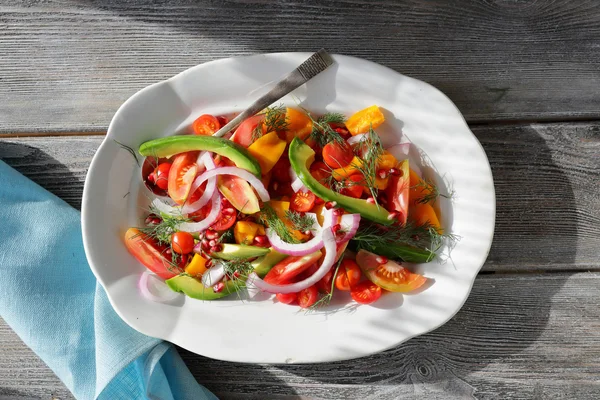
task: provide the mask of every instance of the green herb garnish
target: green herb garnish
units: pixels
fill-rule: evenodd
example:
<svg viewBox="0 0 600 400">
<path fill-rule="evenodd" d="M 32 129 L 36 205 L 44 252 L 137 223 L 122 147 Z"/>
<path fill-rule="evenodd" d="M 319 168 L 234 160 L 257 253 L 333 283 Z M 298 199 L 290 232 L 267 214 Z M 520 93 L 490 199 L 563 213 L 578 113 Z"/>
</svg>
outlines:
<svg viewBox="0 0 600 400">
<path fill-rule="evenodd" d="M 260 222 L 265 225 L 274 230 L 277 235 L 283 240 L 288 243 L 296 244 L 301 243 L 290 233 L 290 229 L 280 217 L 279 217 L 271 206 L 267 204 L 265 204 L 262 209 L 260 215 Z"/>
<path fill-rule="evenodd" d="M 304 110 L 312 122 L 313 126 L 312 131 L 309 137 L 317 143 L 320 147 L 324 147 L 328 142 L 335 142 L 339 144 L 344 144 L 345 142 L 342 136 L 333 129 L 328 123 L 338 123 L 340 124 L 345 122 L 345 117 L 339 113 L 328 113 L 315 120 L 308 111 Z"/>
<path fill-rule="evenodd" d="M 285 215 L 287 219 L 291 222 L 293 229 L 303 232 L 309 231 L 313 230 L 313 227 L 316 222 L 314 217 L 310 215 L 304 214 L 299 213 L 299 212 L 287 210 Z"/>
<path fill-rule="evenodd" d="M 262 124 L 258 124 L 256 128 L 252 131 L 252 140 L 253 142 L 263 136 L 263 125 L 264 125 L 266 132 L 282 131 L 287 130 L 289 125 L 286 119 L 286 111 L 285 106 L 281 105 L 268 107 L 260 114 L 264 114 L 264 119 Z"/>
</svg>

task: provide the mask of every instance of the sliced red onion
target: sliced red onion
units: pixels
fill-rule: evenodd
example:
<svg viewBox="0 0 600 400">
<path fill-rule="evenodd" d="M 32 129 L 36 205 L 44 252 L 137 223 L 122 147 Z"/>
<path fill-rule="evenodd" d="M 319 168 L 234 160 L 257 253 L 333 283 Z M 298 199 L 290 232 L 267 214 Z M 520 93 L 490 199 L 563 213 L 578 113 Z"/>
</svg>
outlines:
<svg viewBox="0 0 600 400">
<path fill-rule="evenodd" d="M 294 192 L 303 191 L 307 191 L 307 189 L 303 183 L 297 175 L 292 167 L 290 167 L 290 176 L 292 181 L 291 186 Z"/>
<path fill-rule="evenodd" d="M 361 218 L 360 214 L 346 214 L 341 217 L 340 222 L 342 229 L 345 233 L 343 237 L 336 240 L 339 243 L 345 242 L 353 238 L 357 231 L 360 223 Z"/>
<path fill-rule="evenodd" d="M 142 274 L 138 282 L 140 291 L 145 298 L 152 301 L 160 303 L 165 303 L 173 300 L 179 296 L 179 293 L 173 291 L 157 276 L 151 273 L 146 269 Z"/>
<path fill-rule="evenodd" d="M 360 134 L 358 134 L 349 138 L 347 141 L 348 144 L 351 145 L 357 144 L 365 138 L 366 138 L 366 134 L 364 133 Z"/>
<path fill-rule="evenodd" d="M 319 250 L 323 247 L 323 242 L 321 236 L 321 231 L 322 229 L 317 220 L 315 213 L 306 213 L 307 216 L 311 216 L 314 220 L 312 228 L 314 231 L 314 237 L 310 240 L 306 242 L 298 244 L 294 244 L 286 242 L 271 228 L 266 228 L 266 233 L 273 248 L 280 253 L 295 256 L 302 256 L 313 253 Z"/>
<path fill-rule="evenodd" d="M 208 288 L 213 286 L 219 282 L 224 278 L 225 274 L 225 269 L 223 263 L 215 263 L 212 267 L 207 270 L 202 276 L 201 282 L 204 286 Z"/>
<path fill-rule="evenodd" d="M 196 201 L 190 204 L 185 203 L 181 210 L 183 213 L 188 214 L 192 213 L 198 210 L 208 203 L 216 190 L 216 185 L 217 181 L 216 177 L 212 177 L 207 180 L 207 185 L 201 197 Z M 217 168 L 213 160 L 209 153 L 203 152 L 199 159 L 208 171 Z M 190 194 L 194 193 L 199 188 L 203 181 L 198 184 L 197 183 L 202 175 L 199 175 L 194 182 L 190 191 Z"/>
<path fill-rule="evenodd" d="M 182 211 L 181 207 L 173 205 L 175 204 L 174 201 L 172 205 L 167 204 L 166 202 L 161 200 L 157 198 L 156 198 L 151 202 L 152 206 L 162 213 L 173 216 L 180 216 L 182 215 Z"/>
<path fill-rule="evenodd" d="M 194 183 L 198 187 L 205 181 L 213 177 L 220 175 L 233 175 L 245 180 L 256 190 L 261 200 L 265 202 L 270 200 L 269 193 L 261 181 L 254 175 L 250 172 L 244 169 L 231 166 L 226 167 L 220 167 L 208 170 L 199 176 Z"/>
<path fill-rule="evenodd" d="M 330 226 L 323 229 L 322 234 L 326 254 L 322 263 L 318 270 L 308 278 L 293 284 L 281 285 L 276 285 L 270 284 L 261 279 L 256 273 L 252 272 L 247 281 L 247 285 L 252 285 L 263 291 L 271 293 L 296 293 L 313 285 L 323 278 L 332 267 L 334 265 L 337 254 L 336 249 L 336 241 Z"/>
<path fill-rule="evenodd" d="M 215 191 L 212 197 L 211 205 L 211 209 L 209 213 L 206 218 L 201 221 L 197 222 L 183 222 L 177 225 L 175 229 L 179 231 L 190 232 L 199 232 L 204 230 L 213 225 L 220 215 L 221 207 L 221 196 L 219 192 Z"/>
</svg>

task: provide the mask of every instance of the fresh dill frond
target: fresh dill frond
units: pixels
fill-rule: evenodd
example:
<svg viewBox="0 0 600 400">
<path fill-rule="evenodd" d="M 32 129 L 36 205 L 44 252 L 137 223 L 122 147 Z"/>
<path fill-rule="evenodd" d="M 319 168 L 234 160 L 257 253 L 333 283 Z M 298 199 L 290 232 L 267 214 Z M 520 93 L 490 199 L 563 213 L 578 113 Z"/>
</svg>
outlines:
<svg viewBox="0 0 600 400">
<path fill-rule="evenodd" d="M 160 213 L 154 206 L 150 206 L 150 212 L 161 216 L 161 221 L 157 224 L 140 228 L 139 230 L 155 240 L 160 244 L 170 244 L 171 240 L 171 235 L 177 231 L 176 228 L 181 222 L 190 222 L 192 219 L 181 216 L 174 216 Z"/>
<path fill-rule="evenodd" d="M 432 181 L 428 179 L 424 179 L 415 185 L 410 187 L 413 189 L 420 189 L 420 197 L 416 201 L 417 203 L 422 204 L 432 203 L 434 205 L 438 197 L 451 198 L 453 193 L 447 195 L 440 193 L 438 187 Z"/>
<path fill-rule="evenodd" d="M 123 149 L 125 150 L 132 155 L 139 168 L 140 164 L 135 151 L 129 146 L 126 145 L 114 139 L 112 140 L 117 144 Z"/>
<path fill-rule="evenodd" d="M 217 239 L 219 243 L 227 243 L 231 242 L 234 238 L 234 234 L 233 229 L 228 229 L 220 235 L 218 239 Z"/>
<path fill-rule="evenodd" d="M 342 124 L 346 122 L 346 118 L 343 114 L 335 112 L 331 112 L 325 114 L 318 119 L 319 124 L 331 123 L 338 124 Z"/>
<path fill-rule="evenodd" d="M 352 165 L 363 175 L 363 180 L 360 184 L 367 187 L 376 203 L 377 205 L 377 197 L 378 191 L 376 187 L 376 181 L 379 163 L 384 153 L 384 149 L 379 137 L 371 127 L 366 135 L 360 143 L 366 150 L 360 159 L 361 162 L 356 165 Z"/>
<path fill-rule="evenodd" d="M 329 304 L 333 296 L 336 278 L 341 264 L 344 258 L 343 254 L 339 259 L 335 267 L 334 274 L 333 272 L 331 284 L 330 291 L 324 295 L 316 302 L 308 308 L 308 311 L 314 311 Z"/>
<path fill-rule="evenodd" d="M 247 277 L 254 269 L 250 261 L 246 259 L 234 259 L 230 260 L 221 260 L 215 261 L 224 267 L 225 275 L 232 279 L 236 279 L 240 277 Z"/>
<path fill-rule="evenodd" d="M 299 213 L 299 212 L 287 210 L 285 214 L 286 218 L 291 222 L 293 229 L 303 232 L 309 231 L 313 230 L 313 226 L 316 224 L 315 218 L 310 215 L 304 214 Z"/>
<path fill-rule="evenodd" d="M 263 126 L 265 132 L 270 133 L 268 132 L 284 131 L 288 129 L 289 125 L 286 118 L 286 111 L 285 106 L 281 105 L 268 107 L 260 113 L 264 115 L 262 123 L 256 126 L 252 133 L 252 141 L 256 140 L 263 136 Z"/>
<path fill-rule="evenodd" d="M 344 144 L 345 142 L 342 136 L 329 125 L 331 123 L 341 123 L 345 122 L 345 117 L 339 113 L 328 113 L 324 115 L 316 120 L 312 117 L 311 113 L 305 110 L 312 123 L 312 131 L 309 137 L 317 143 L 320 147 L 324 147 L 328 142 L 335 142 L 339 144 Z"/>
<path fill-rule="evenodd" d="M 280 217 L 279 217 L 271 206 L 266 203 L 262 208 L 259 219 L 262 224 L 265 225 L 274 230 L 277 235 L 283 240 L 288 243 L 296 244 L 301 243 L 290 233 L 290 229 Z"/>
</svg>

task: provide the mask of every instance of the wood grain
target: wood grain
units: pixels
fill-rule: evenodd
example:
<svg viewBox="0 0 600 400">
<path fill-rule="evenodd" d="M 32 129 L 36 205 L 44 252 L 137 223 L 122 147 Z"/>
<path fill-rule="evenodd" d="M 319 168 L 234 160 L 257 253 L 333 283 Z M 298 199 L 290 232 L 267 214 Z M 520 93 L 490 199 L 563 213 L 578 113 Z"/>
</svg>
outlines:
<svg viewBox="0 0 600 400">
<path fill-rule="evenodd" d="M 477 126 L 472 129 L 485 148 L 493 170 L 497 200 L 496 232 L 491 252 L 484 267 L 484 271 L 579 270 L 600 269 L 600 171 L 600 123 L 554 123 L 498 126 Z M 102 137 L 55 137 L 51 138 L 20 138 L 0 139 L 0 158 L 74 206 L 79 208 L 84 177 L 91 158 L 101 141 Z"/>
<path fill-rule="evenodd" d="M 453 1 L 337 0 L 328 2 L 291 0 L 272 2 L 260 0 L 205 1 L 201 2 L 148 0 L 125 2 L 117 0 L 68 0 L 51 2 L 1 0 L 0 8 L 0 132 L 105 130 L 116 109 L 131 95 L 147 85 L 170 77 L 189 67 L 218 58 L 276 51 L 312 51 L 324 46 L 331 52 L 363 57 L 433 84 L 449 95 L 469 121 L 591 119 L 600 117 L 599 69 L 600 9 L 595 1 L 585 0 L 525 1 Z"/>
<path fill-rule="evenodd" d="M 300 396 L 313 399 L 366 399 L 389 400 L 401 398 L 413 399 L 508 399 L 532 398 L 591 399 L 600 397 L 600 345 L 600 309 L 596 306 L 600 293 L 600 273 L 554 273 L 550 274 L 518 274 L 484 275 L 478 277 L 468 300 L 460 312 L 448 323 L 434 332 L 411 340 L 382 354 L 348 362 L 296 366 L 249 365 L 211 360 L 180 350 L 185 362 L 199 381 L 223 399 L 296 399 Z M 0 397 L 18 398 L 48 398 L 52 392 L 62 399 L 69 398 L 62 385 L 20 341 L 5 324 L 0 321 Z M 373 329 L 386 329 L 383 325 Z"/>
</svg>

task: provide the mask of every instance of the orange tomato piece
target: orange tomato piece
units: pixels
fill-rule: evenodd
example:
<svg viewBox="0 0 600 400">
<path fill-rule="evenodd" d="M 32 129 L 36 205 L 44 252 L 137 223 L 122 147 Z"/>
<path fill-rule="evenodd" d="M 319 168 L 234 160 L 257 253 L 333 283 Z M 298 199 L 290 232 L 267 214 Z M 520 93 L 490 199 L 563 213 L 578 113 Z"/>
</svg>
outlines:
<svg viewBox="0 0 600 400">
<path fill-rule="evenodd" d="M 353 136 L 362 133 L 368 132 L 371 127 L 374 129 L 381 125 L 385 120 L 385 118 L 378 106 L 374 105 L 354 113 L 346 122 L 346 127 Z"/>
</svg>

